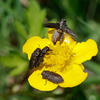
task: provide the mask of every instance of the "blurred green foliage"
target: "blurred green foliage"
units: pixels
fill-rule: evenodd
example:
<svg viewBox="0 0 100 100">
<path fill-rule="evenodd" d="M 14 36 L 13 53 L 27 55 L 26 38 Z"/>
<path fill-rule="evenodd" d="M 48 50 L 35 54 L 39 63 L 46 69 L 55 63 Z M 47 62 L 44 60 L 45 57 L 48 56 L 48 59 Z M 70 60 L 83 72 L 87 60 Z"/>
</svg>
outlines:
<svg viewBox="0 0 100 100">
<path fill-rule="evenodd" d="M 22 47 L 24 43 L 29 37 L 37 35 L 43 38 L 48 36 L 46 35 L 47 31 L 48 30 L 43 27 L 43 23 L 47 22 L 48 21 L 54 21 L 54 22 L 61 19 L 61 18 L 65 18 L 67 21 L 68 26 L 74 31 L 76 32 L 78 36 L 77 40 L 80 41 L 84 41 L 90 38 L 94 39 L 98 44 L 99 52 L 100 50 L 100 12 L 99 14 L 100 8 L 100 1 L 98 0 L 36 0 L 0 0 L 0 72 L 0 100 L 45 100 L 96 100 L 100 100 L 100 52 L 97 53 L 99 54 L 90 61 L 84 63 L 84 64 L 87 69 L 89 73 L 89 75 L 86 81 L 82 84 L 76 87 L 72 88 L 60 89 L 59 87 L 57 90 L 50 92 L 41 92 L 31 88 L 27 82 L 25 84 L 21 84 L 20 82 L 23 78 L 25 74 L 28 70 L 28 60 L 26 56 L 22 52 Z"/>
</svg>

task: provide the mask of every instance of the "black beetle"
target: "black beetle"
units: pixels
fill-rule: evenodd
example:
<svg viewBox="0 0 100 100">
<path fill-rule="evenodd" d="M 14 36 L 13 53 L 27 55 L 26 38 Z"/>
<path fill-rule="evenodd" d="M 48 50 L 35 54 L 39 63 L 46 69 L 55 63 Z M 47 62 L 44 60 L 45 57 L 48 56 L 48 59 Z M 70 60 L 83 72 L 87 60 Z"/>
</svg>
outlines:
<svg viewBox="0 0 100 100">
<path fill-rule="evenodd" d="M 54 72 L 48 71 L 46 71 L 46 70 L 41 73 L 43 79 L 46 79 L 56 84 L 61 83 L 64 81 L 62 77 L 58 74 Z"/>
<path fill-rule="evenodd" d="M 31 58 L 29 62 L 29 69 L 31 69 L 35 67 L 38 67 L 39 66 L 42 61 L 43 63 L 43 58 L 44 56 L 47 52 L 48 51 L 50 50 L 49 47 L 45 46 L 47 47 L 45 47 L 41 50 L 42 49 L 38 48 L 32 53 Z"/>
</svg>

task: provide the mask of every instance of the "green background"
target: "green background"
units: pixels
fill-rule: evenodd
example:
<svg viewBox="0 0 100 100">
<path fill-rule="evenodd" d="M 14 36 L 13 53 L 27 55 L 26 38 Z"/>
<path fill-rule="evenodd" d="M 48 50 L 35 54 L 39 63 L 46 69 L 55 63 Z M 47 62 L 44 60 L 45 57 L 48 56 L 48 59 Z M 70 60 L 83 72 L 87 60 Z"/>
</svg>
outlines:
<svg viewBox="0 0 100 100">
<path fill-rule="evenodd" d="M 88 78 L 81 85 L 71 88 L 64 88 L 66 89 L 59 88 L 53 91 L 49 92 L 42 92 L 35 89 L 31 88 L 28 82 L 26 82 L 22 84 L 21 81 L 27 72 L 28 70 L 28 60 L 26 55 L 22 53 L 22 47 L 25 42 L 29 37 L 37 35 L 43 38 L 48 36 L 47 35 L 47 29 L 43 27 L 43 23 L 50 22 L 54 22 L 58 21 L 62 18 L 66 19 L 67 23 L 67 24 L 77 35 L 78 36 L 77 41 L 84 41 L 91 37 L 93 39 L 97 42 L 99 50 L 100 48 L 100 0 L 0 0 L 0 100 L 100 100 L 100 53 L 99 51 L 97 56 L 92 58 L 92 60 L 90 61 L 85 62 L 84 64 L 89 74 Z"/>
</svg>

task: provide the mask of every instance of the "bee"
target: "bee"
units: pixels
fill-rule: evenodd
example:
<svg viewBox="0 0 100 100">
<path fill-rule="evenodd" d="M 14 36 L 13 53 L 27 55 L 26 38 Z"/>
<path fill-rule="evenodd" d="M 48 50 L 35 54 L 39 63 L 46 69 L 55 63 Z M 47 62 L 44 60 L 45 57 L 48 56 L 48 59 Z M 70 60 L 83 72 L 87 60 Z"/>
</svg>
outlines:
<svg viewBox="0 0 100 100">
<path fill-rule="evenodd" d="M 41 74 L 43 79 L 47 79 L 47 80 L 52 82 L 56 84 L 64 82 L 63 78 L 58 74 L 50 71 L 43 71 Z"/>
<path fill-rule="evenodd" d="M 57 41 L 63 42 L 62 41 L 64 37 L 64 34 L 68 33 L 69 34 L 73 37 L 77 37 L 75 33 L 66 25 L 66 21 L 67 20 L 63 19 L 61 21 L 54 23 L 50 23 L 44 24 L 44 27 L 53 28 L 55 28 L 56 29 L 53 34 L 52 37 L 52 41 L 55 45 Z"/>
<path fill-rule="evenodd" d="M 48 51 L 50 50 L 49 47 L 45 46 L 47 47 L 45 47 L 41 50 L 42 49 L 38 48 L 32 53 L 31 58 L 29 62 L 29 69 L 31 69 L 35 67 L 38 67 L 39 66 L 42 61 L 43 63 L 43 58 L 44 56 L 47 52 Z"/>
</svg>

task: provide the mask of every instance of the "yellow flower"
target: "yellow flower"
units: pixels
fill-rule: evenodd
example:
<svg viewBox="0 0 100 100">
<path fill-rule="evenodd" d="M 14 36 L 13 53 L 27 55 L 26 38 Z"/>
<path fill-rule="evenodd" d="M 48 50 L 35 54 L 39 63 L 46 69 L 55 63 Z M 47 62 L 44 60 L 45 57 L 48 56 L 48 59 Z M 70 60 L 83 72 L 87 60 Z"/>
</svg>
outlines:
<svg viewBox="0 0 100 100">
<path fill-rule="evenodd" d="M 42 49 L 47 46 L 50 48 L 50 51 L 45 55 L 43 59 L 44 59 L 42 63 L 36 68 L 34 68 L 34 72 L 29 76 L 28 80 L 31 86 L 39 90 L 44 91 L 50 91 L 56 89 L 58 86 L 63 87 L 73 87 L 78 85 L 83 82 L 86 78 L 88 74 L 87 72 L 84 72 L 84 66 L 82 64 L 84 61 L 89 60 L 93 57 L 91 56 L 96 56 L 96 55 L 98 51 L 97 45 L 95 41 L 91 39 L 89 39 L 85 42 L 80 43 L 73 40 L 71 36 L 67 34 L 66 34 L 64 38 L 64 43 L 63 41 L 61 45 L 58 41 L 55 46 L 50 39 L 51 39 L 51 36 L 49 34 L 49 39 L 43 39 L 37 36 L 29 38 L 26 42 L 23 47 L 23 52 L 27 54 L 28 55 L 28 59 L 30 60 L 32 53 L 38 48 Z M 44 70 L 54 72 L 58 74 L 62 77 L 64 81 L 62 83 L 58 83 L 58 84 L 52 82 L 46 79 L 43 79 L 42 75 L 41 75 L 43 71 L 46 71 Z"/>
</svg>

